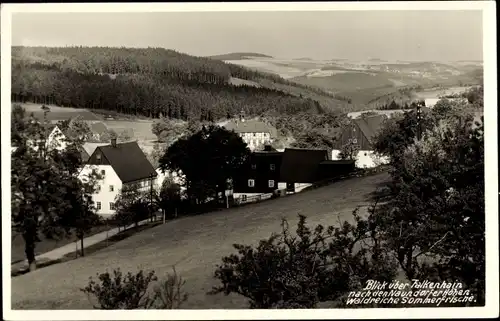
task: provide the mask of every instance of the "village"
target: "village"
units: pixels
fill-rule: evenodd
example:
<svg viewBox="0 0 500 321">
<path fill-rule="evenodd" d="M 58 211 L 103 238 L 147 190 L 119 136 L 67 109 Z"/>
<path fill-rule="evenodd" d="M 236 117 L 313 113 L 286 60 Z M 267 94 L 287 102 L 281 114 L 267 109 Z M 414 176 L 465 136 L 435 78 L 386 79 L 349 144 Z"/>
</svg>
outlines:
<svg viewBox="0 0 500 321">
<path fill-rule="evenodd" d="M 134 310 L 124 318 L 134 318 L 149 310 L 203 309 L 202 319 L 240 309 L 283 309 L 335 311 L 388 308 L 414 312 L 416 308 L 485 307 L 491 303 L 491 256 L 486 256 L 494 216 L 489 214 L 485 197 L 496 183 L 485 171 L 485 139 L 491 139 L 493 102 L 484 92 L 491 93 L 491 66 L 482 41 L 486 14 L 480 10 L 430 10 L 423 15 L 414 10 L 253 11 L 69 12 L 64 15 L 41 11 L 28 14 L 2 10 L 13 30 L 8 54 L 10 77 L 10 133 L 2 138 L 8 160 L 1 166 L 11 184 L 1 193 L 10 206 L 5 210 L 3 229 L 11 244 L 2 251 L 11 264 L 4 292 L 10 316 L 24 317 L 23 312 L 48 319 L 62 319 L 58 312 L 76 310 Z M 435 286 L 450 283 L 459 293 Z M 167 312 L 169 318 L 177 318 L 182 311 Z M 91 319 L 91 312 L 77 316 Z"/>
<path fill-rule="evenodd" d="M 235 178 L 232 189 L 226 190 L 225 195 L 231 202 L 240 204 L 269 198 L 273 195 L 296 193 L 311 186 L 316 183 L 349 174 L 357 169 L 375 168 L 388 162 L 387 157 L 379 156 L 375 154 L 370 141 L 383 125 L 384 120 L 388 118 L 387 113 L 364 116 L 361 112 L 350 118 L 350 125 L 343 127 L 337 140 L 338 149 L 326 150 L 296 148 L 274 149 L 271 144 L 276 134 L 276 129 L 268 123 L 255 119 L 246 120 L 243 111 L 237 119 L 225 122 L 223 127 L 236 133 L 245 143 L 252 152 L 251 158 L 246 165 L 241 168 L 241 175 Z M 83 181 L 93 170 L 103 175 L 93 196 L 97 212 L 100 216 L 109 218 L 115 214 L 114 202 L 124 186 L 138 185 L 143 192 L 161 187 L 166 177 L 170 178 L 185 191 L 182 173 L 169 171 L 163 172 L 159 167 L 154 168 L 141 148 L 137 140 L 117 142 L 117 137 L 110 139 L 109 143 L 84 142 L 80 148 L 82 163 L 79 178 Z M 46 147 L 63 151 L 71 140 L 56 124 L 58 120 L 52 120 L 47 129 Z M 83 121 L 88 123 L 94 140 L 107 134 L 107 126 L 100 121 Z M 356 155 L 349 155 L 342 158 L 340 147 L 351 143 L 356 146 Z M 79 119 L 77 114 L 73 119 Z"/>
</svg>

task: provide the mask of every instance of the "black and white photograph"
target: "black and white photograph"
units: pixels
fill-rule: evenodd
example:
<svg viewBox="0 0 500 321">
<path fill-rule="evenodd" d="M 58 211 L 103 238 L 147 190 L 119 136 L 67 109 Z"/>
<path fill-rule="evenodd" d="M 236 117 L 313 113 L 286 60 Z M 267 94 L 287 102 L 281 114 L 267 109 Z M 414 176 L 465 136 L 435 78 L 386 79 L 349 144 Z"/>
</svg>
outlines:
<svg viewBox="0 0 500 321">
<path fill-rule="evenodd" d="M 412 2 L 232 3 L 2 4 L 2 211 L 3 307 L 5 320 L 47 320 L 273 319 L 459 317 L 498 317 L 498 194 L 496 30 L 495 3 L 490 1 Z"/>
</svg>

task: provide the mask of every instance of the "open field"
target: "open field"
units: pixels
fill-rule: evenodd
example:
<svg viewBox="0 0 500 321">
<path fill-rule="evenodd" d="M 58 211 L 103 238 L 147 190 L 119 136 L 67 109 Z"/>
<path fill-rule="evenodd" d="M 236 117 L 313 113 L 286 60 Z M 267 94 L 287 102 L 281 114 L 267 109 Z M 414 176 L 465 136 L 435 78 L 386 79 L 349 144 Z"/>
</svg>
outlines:
<svg viewBox="0 0 500 321">
<path fill-rule="evenodd" d="M 37 255 L 48 252 L 59 247 L 61 247 L 67 244 L 75 242 L 77 239 L 76 235 L 73 233 L 70 237 L 57 240 L 58 239 L 48 239 L 41 236 L 41 241 L 36 244 L 35 255 Z M 22 261 L 26 260 L 25 247 L 25 243 L 22 235 L 13 231 L 11 241 L 11 263 Z M 87 236 L 99 233 L 114 228 L 109 226 L 103 225 L 98 225 L 100 226 L 95 226 Z"/>
<path fill-rule="evenodd" d="M 63 107 L 51 105 L 45 105 L 50 108 L 50 112 L 47 113 L 47 120 L 52 121 L 63 120 L 78 116 L 83 120 L 88 121 L 96 121 L 102 119 L 102 117 L 100 117 L 90 111 L 86 109 L 78 108 L 67 107 Z M 33 113 L 35 117 L 39 118 L 43 118 L 44 112 L 41 108 L 43 104 L 27 103 L 14 103 L 22 106 L 26 110 L 27 114 Z"/>
<path fill-rule="evenodd" d="M 151 129 L 154 120 L 140 119 L 132 119 L 129 117 L 122 117 L 122 115 L 113 115 L 116 116 L 114 120 L 105 119 L 101 116 L 99 111 L 95 112 L 86 109 L 48 105 L 51 111 L 47 113 L 47 118 L 51 121 L 57 121 L 67 119 L 78 116 L 85 121 L 101 121 L 106 124 L 108 128 L 112 129 L 119 133 L 126 129 L 132 129 L 134 133 L 134 138 L 138 139 L 139 141 L 156 139 L 156 136 L 152 134 Z M 28 114 L 33 112 L 36 117 L 43 117 L 44 112 L 41 108 L 42 104 L 26 103 L 22 103 L 21 106 L 25 109 Z"/>
<path fill-rule="evenodd" d="M 351 213 L 355 206 L 369 205 L 372 192 L 388 179 L 388 175 L 384 173 L 366 177 L 351 179 L 291 196 L 233 209 L 196 216 L 182 218 L 135 235 L 98 252 L 83 258 L 47 267 L 12 279 L 12 309 L 87 309 L 92 308 L 86 297 L 79 289 L 87 285 L 88 277 L 120 267 L 122 271 L 137 271 L 137 269 L 154 270 L 161 276 L 171 272 L 171 266 L 176 265 L 177 272 L 187 281 L 186 290 L 190 296 L 184 308 L 247 308 L 245 298 L 239 296 L 209 295 L 205 293 L 218 283 L 213 277 L 213 272 L 223 256 L 233 253 L 232 243 L 255 244 L 261 239 L 269 237 L 271 233 L 280 231 L 281 217 L 288 218 L 291 228 L 296 225 L 299 213 L 308 216 L 310 226 L 320 223 L 327 225 L 338 225 L 339 221 L 352 220 Z"/>
<path fill-rule="evenodd" d="M 142 141 L 147 141 L 152 140 L 157 138 L 151 131 L 152 127 L 151 127 L 154 121 L 150 120 L 106 120 L 102 122 L 110 129 L 112 129 L 118 133 L 119 133 L 127 129 L 133 130 L 134 136 L 133 138 Z"/>
<path fill-rule="evenodd" d="M 473 87 L 467 86 L 468 87 L 463 86 L 465 87 L 454 87 L 444 88 L 432 90 L 426 90 L 418 92 L 415 93 L 417 97 L 421 99 L 430 98 L 437 98 L 445 95 L 456 94 L 462 93 L 472 88 Z"/>
</svg>

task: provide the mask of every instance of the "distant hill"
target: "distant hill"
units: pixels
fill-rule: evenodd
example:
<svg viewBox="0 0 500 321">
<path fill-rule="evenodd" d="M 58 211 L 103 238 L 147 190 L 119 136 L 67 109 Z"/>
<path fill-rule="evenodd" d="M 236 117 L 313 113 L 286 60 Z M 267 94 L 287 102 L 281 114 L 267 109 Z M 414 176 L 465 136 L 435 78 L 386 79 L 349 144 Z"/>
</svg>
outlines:
<svg viewBox="0 0 500 321">
<path fill-rule="evenodd" d="M 386 60 L 384 60 L 377 58 L 372 58 L 367 61 L 374 62 L 386 62 Z"/>
<path fill-rule="evenodd" d="M 157 118 L 161 116 L 185 120 L 194 119 L 204 121 L 213 121 L 235 116 L 243 109 L 249 116 L 272 114 L 292 114 L 300 112 L 321 113 L 326 110 L 336 110 L 348 108 L 346 103 L 321 90 L 290 82 L 276 75 L 268 74 L 221 61 L 202 57 L 196 57 L 163 48 L 149 48 L 145 49 L 98 47 L 71 47 L 57 48 L 35 47 L 12 47 L 12 88 L 11 97 L 13 102 L 43 104 L 106 111 L 140 117 Z"/>
<path fill-rule="evenodd" d="M 210 56 L 208 56 L 208 58 L 216 60 L 236 60 L 249 59 L 249 57 L 270 58 L 274 58 L 271 56 L 259 53 L 246 52 L 238 52 L 236 53 L 230 53 L 218 55 Z"/>
</svg>

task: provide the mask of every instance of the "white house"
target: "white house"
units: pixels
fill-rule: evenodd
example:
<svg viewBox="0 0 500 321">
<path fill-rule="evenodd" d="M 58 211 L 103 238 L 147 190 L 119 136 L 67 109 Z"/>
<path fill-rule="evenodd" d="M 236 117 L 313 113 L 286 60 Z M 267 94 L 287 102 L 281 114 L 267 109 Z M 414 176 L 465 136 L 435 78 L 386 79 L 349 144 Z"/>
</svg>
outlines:
<svg viewBox="0 0 500 321">
<path fill-rule="evenodd" d="M 92 195 L 98 214 L 104 217 L 109 217 L 116 213 L 114 203 L 122 188 L 127 185 L 138 185 L 141 190 L 146 192 L 155 187 L 157 177 L 157 173 L 136 142 L 130 142 L 117 144 L 116 140 L 112 140 L 111 144 L 103 146 L 98 146 L 91 155 L 88 161 L 79 174 L 79 178 L 84 181 L 88 180 L 89 175 L 95 170 L 100 174 L 102 178 L 98 183 L 98 188 L 95 194 Z"/>
<path fill-rule="evenodd" d="M 348 125 L 344 126 L 341 130 L 340 134 L 336 142 L 337 146 L 332 151 L 332 160 L 339 160 L 342 146 L 351 143 L 358 146 L 359 150 L 356 156 L 356 167 L 361 168 L 371 168 L 376 167 L 382 164 L 386 164 L 390 161 L 388 157 L 382 157 L 375 154 L 372 146 L 374 137 L 383 125 L 386 116 L 382 115 L 373 115 L 375 116 L 370 116 L 355 118 L 350 120 Z"/>
<path fill-rule="evenodd" d="M 36 140 L 29 139 L 27 142 L 27 146 L 31 146 L 32 149 L 36 151 L 42 146 L 45 145 L 46 150 L 56 149 L 60 151 L 66 149 L 68 141 L 66 136 L 58 126 L 53 124 L 51 124 L 46 127 L 46 135 L 44 139 Z"/>
<path fill-rule="evenodd" d="M 250 150 L 254 151 L 254 150 L 258 149 L 263 146 L 272 142 L 276 135 L 276 129 L 272 126 L 262 121 L 258 120 L 246 120 L 242 112 L 238 120 L 228 122 L 223 126 L 228 130 L 232 130 L 238 134 L 248 146 Z"/>
<path fill-rule="evenodd" d="M 59 127 L 57 125 L 53 127 L 53 128 L 48 136 L 46 143 L 48 149 L 54 148 L 60 151 L 65 150 L 67 146 L 68 139 Z"/>
</svg>

